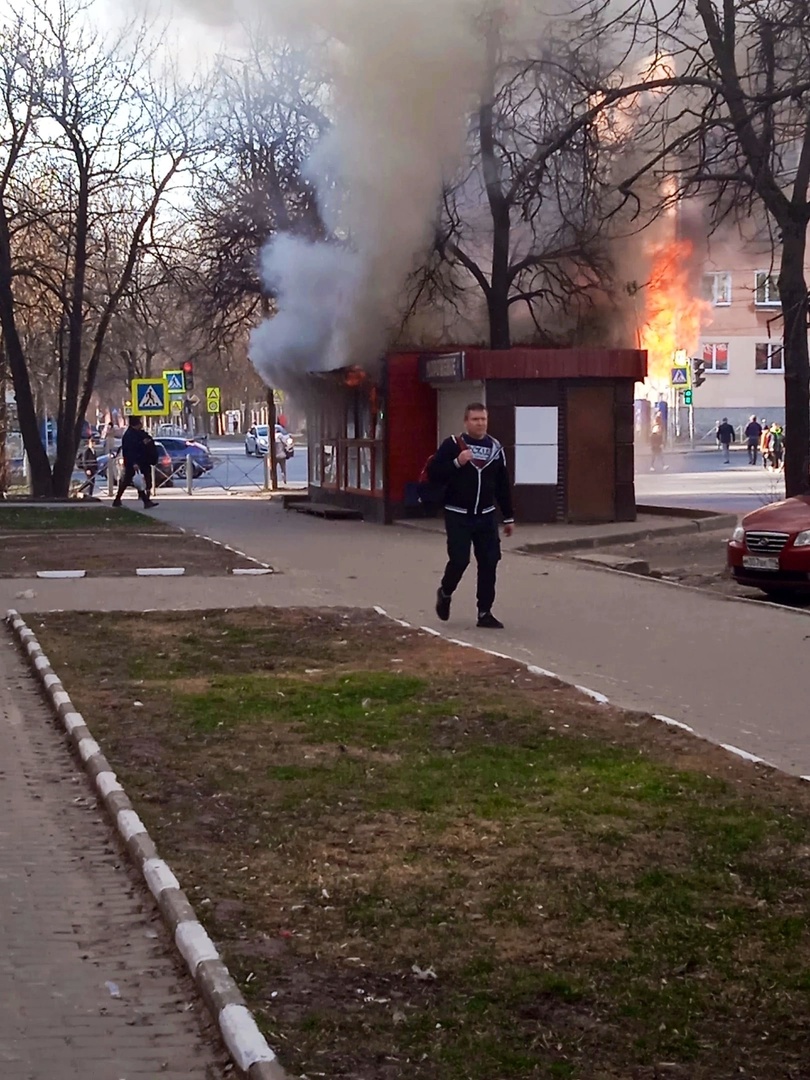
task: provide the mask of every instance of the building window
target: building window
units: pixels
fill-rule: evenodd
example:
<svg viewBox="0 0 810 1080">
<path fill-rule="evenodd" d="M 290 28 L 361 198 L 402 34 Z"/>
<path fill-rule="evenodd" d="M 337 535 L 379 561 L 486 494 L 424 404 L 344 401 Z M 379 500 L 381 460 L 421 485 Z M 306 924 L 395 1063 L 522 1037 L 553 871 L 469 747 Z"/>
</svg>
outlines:
<svg viewBox="0 0 810 1080">
<path fill-rule="evenodd" d="M 704 299 L 714 306 L 730 306 L 732 297 L 732 277 L 730 272 L 712 272 L 705 273 L 703 278 L 704 294 Z"/>
<path fill-rule="evenodd" d="M 784 357 L 782 344 L 775 342 L 757 343 L 755 347 L 755 371 L 760 372 L 784 372 Z"/>
<path fill-rule="evenodd" d="M 755 306 L 760 307 L 780 307 L 781 303 L 776 279 L 772 275 L 769 271 L 755 271 Z"/>
<path fill-rule="evenodd" d="M 728 373 L 728 343 L 704 343 L 703 348 L 703 357 L 706 373 Z"/>
</svg>

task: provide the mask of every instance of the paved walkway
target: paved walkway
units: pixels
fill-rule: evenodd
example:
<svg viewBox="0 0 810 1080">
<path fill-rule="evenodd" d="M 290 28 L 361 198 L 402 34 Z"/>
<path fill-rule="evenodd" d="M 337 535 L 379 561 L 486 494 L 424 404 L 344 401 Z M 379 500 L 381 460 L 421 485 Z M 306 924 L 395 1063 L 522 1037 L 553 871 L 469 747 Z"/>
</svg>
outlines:
<svg viewBox="0 0 810 1080">
<path fill-rule="evenodd" d="M 417 625 L 430 625 L 448 636 L 479 643 L 556 672 L 563 678 L 607 694 L 615 703 L 679 719 L 715 741 L 734 744 L 791 772 L 810 776 L 810 732 L 805 687 L 810 651 L 810 613 L 726 600 L 721 596 L 673 587 L 653 580 L 612 574 L 585 564 L 513 553 L 526 540 L 519 529 L 505 545 L 496 610 L 508 627 L 496 635 L 474 629 L 474 573 L 468 573 L 455 600 L 450 624 L 438 624 L 432 607 L 444 555 L 441 537 L 412 528 L 376 526 L 361 522 L 329 522 L 285 511 L 263 499 L 168 501 L 154 515 L 224 541 L 276 567 L 281 572 L 267 579 L 190 579 L 33 582 L 34 600 L 13 599 L 28 583 L 0 580 L 0 601 L 23 610 L 164 607 L 248 606 L 254 604 L 352 606 L 379 606 Z"/>
<path fill-rule="evenodd" d="M 173 963 L 170 943 L 152 901 L 113 846 L 110 829 L 98 808 L 82 771 L 75 765 L 12 644 L 0 645 L 0 1013 L 0 1079 L 9 1080 L 223 1080 L 225 1057 L 206 1033 L 207 1025 L 192 985 Z"/>
</svg>

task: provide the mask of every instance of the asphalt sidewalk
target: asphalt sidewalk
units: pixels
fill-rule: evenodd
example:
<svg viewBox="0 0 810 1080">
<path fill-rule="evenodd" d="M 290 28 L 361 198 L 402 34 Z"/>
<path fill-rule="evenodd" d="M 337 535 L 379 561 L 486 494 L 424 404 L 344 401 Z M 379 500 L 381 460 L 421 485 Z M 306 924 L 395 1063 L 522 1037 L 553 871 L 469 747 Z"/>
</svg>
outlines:
<svg viewBox="0 0 810 1080">
<path fill-rule="evenodd" d="M 150 897 L 114 846 L 109 828 L 82 771 L 72 759 L 13 644 L 6 640 L 0 652 L 0 996 L 0 1077 L 4 1080 L 156 1080 L 224 1080 L 227 1059 L 217 1044 L 192 983 L 176 966 L 167 934 Z"/>
<path fill-rule="evenodd" d="M 605 693 L 615 704 L 674 717 L 719 743 L 732 743 L 791 772 L 810 776 L 810 737 L 803 674 L 810 652 L 809 613 L 754 603 L 742 603 L 648 579 L 611 573 L 581 563 L 518 553 L 527 536 L 521 528 L 504 546 L 496 608 L 507 629 L 495 634 L 475 629 L 474 573 L 469 571 L 455 599 L 450 623 L 439 624 L 432 607 L 445 556 L 442 538 L 434 532 L 356 522 L 328 521 L 299 515 L 265 499 L 222 500 L 167 500 L 154 514 L 193 531 L 212 536 L 273 565 L 279 573 L 261 579 L 128 579 L 30 583 L 34 599 L 14 599 L 27 582 L 0 581 L 0 601 L 23 610 L 240 607 L 254 605 L 379 606 L 398 617 L 489 648 L 553 671 L 568 681 Z"/>
</svg>

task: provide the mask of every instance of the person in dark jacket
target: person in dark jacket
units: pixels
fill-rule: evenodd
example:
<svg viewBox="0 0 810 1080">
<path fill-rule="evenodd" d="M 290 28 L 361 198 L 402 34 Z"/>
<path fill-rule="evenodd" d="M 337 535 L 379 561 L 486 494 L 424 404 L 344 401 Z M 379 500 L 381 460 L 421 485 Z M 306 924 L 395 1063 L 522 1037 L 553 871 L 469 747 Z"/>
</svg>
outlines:
<svg viewBox="0 0 810 1080">
<path fill-rule="evenodd" d="M 447 539 L 448 561 L 436 600 L 436 613 L 440 620 L 448 621 L 450 613 L 451 599 L 469 564 L 471 547 L 474 552 L 478 569 L 477 593 L 478 627 L 500 630 L 504 625 L 491 613 L 495 597 L 497 567 L 501 554 L 497 509 L 502 513 L 505 536 L 512 536 L 514 525 L 510 482 L 503 447 L 487 433 L 488 415 L 485 405 L 476 402 L 467 406 L 464 418 L 465 430 L 462 435 L 445 439 L 427 468 L 430 482 L 445 487 L 444 509 Z"/>
<path fill-rule="evenodd" d="M 84 451 L 80 454 L 78 462 L 79 468 L 83 471 L 86 478 L 79 488 L 78 493 L 83 495 L 87 498 L 92 498 L 94 493 L 95 480 L 98 472 L 98 464 L 94 437 L 91 435 L 88 440 L 87 446 Z"/>
<path fill-rule="evenodd" d="M 142 474 L 144 483 L 143 488 L 137 490 L 146 510 L 155 507 L 159 504 L 151 500 L 152 478 L 153 468 L 159 458 L 155 442 L 143 428 L 141 418 L 132 416 L 129 421 L 129 426 L 122 439 L 121 453 L 124 461 L 124 470 L 113 506 L 120 507 L 123 493 L 133 482 L 136 473 Z"/>
<path fill-rule="evenodd" d="M 762 425 L 758 421 L 756 416 L 752 415 L 746 428 L 744 433 L 749 457 L 749 462 L 752 466 L 757 464 L 757 456 L 763 431 Z"/>
<path fill-rule="evenodd" d="M 730 463 L 730 448 L 735 436 L 734 429 L 727 418 L 723 418 L 722 423 L 718 426 L 716 435 L 718 443 L 724 454 L 724 463 Z"/>
</svg>

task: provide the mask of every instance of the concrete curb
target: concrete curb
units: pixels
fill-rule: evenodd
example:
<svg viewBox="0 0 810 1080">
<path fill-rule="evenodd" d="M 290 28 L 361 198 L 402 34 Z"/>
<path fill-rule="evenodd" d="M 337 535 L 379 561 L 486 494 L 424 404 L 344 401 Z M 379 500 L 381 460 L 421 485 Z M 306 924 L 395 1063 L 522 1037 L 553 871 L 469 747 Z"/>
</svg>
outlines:
<svg viewBox="0 0 810 1080">
<path fill-rule="evenodd" d="M 187 572 L 187 567 L 147 567 L 137 568 L 132 573 L 138 577 L 178 577 L 185 576 Z M 36 577 L 43 580 L 80 580 L 89 576 L 90 572 L 86 570 L 63 570 L 59 571 L 36 571 Z M 248 568 L 232 568 L 227 573 L 233 576 L 270 576 L 276 571 L 268 565 L 261 564 L 257 566 Z"/>
<path fill-rule="evenodd" d="M 534 555 L 555 554 L 577 550 L 589 550 L 611 545 L 635 543 L 641 540 L 665 538 L 723 529 L 733 529 L 737 526 L 739 518 L 737 514 L 719 514 L 708 517 L 692 518 L 683 524 L 660 528 L 651 527 L 632 533 L 613 533 L 600 536 L 527 544 L 512 551 L 519 554 Z"/>
<path fill-rule="evenodd" d="M 447 637 L 439 631 L 427 626 L 417 626 L 393 616 L 382 607 L 375 606 L 373 610 L 382 617 L 394 622 L 404 628 L 419 630 L 432 636 L 441 638 L 456 646 L 475 650 L 481 653 L 512 662 L 526 669 L 529 674 L 557 680 L 573 688 L 599 705 L 607 706 L 612 704 L 606 695 L 582 685 L 572 683 L 553 672 L 504 653 L 496 651 L 459 639 Z M 770 762 L 741 748 L 726 743 L 717 743 L 703 735 L 687 724 L 662 714 L 652 714 L 652 718 L 670 727 L 681 730 L 710 745 L 718 746 L 728 753 L 750 763 L 788 774 Z M 810 781 L 810 776 L 800 776 L 801 781 Z"/>
<path fill-rule="evenodd" d="M 13 608 L 6 614 L 6 623 L 20 646 L 57 717 L 61 722 L 101 801 L 113 821 L 130 857 L 140 871 L 157 904 L 192 977 L 215 1021 L 235 1065 L 248 1080 L 290 1080 L 260 1031 L 240 991 L 203 926 L 196 918 L 193 908 L 168 864 L 159 857 L 156 847 L 80 713 L 76 709 L 32 631 Z"/>
</svg>

